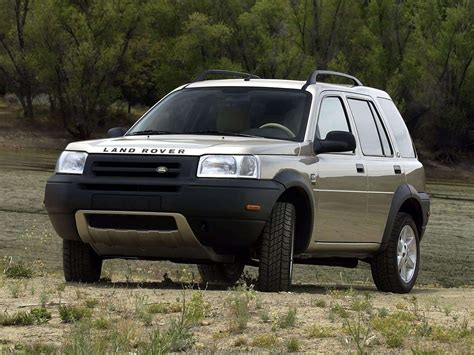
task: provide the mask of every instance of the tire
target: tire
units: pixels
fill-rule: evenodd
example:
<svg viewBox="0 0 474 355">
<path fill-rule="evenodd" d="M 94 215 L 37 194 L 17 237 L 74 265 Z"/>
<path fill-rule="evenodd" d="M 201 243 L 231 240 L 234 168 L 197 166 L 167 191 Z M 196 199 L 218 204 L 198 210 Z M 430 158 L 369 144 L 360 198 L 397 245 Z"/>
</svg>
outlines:
<svg viewBox="0 0 474 355">
<path fill-rule="evenodd" d="M 241 263 L 235 263 L 233 264 L 198 264 L 197 266 L 201 277 L 204 283 L 223 285 L 234 285 L 239 279 L 242 274 L 245 265 Z"/>
<path fill-rule="evenodd" d="M 80 241 L 63 240 L 63 266 L 65 281 L 68 282 L 79 282 L 90 283 L 99 281 L 102 267 L 102 260 L 89 245 Z"/>
<path fill-rule="evenodd" d="M 293 266 L 293 246 L 295 226 L 295 208 L 291 203 L 285 202 L 277 202 L 272 211 L 270 219 L 265 226 L 261 238 L 260 257 L 258 287 L 260 291 L 269 292 L 288 291 L 291 286 L 291 282 Z"/>
<path fill-rule="evenodd" d="M 396 293 L 407 293 L 411 291 L 416 281 L 420 265 L 420 245 L 418 231 L 413 219 L 409 214 L 403 213 L 398 213 L 395 220 L 386 248 L 372 259 L 371 264 L 372 277 L 377 288 L 380 291 Z M 417 250 L 412 250 L 414 246 Z M 417 258 L 413 260 L 413 256 Z"/>
</svg>

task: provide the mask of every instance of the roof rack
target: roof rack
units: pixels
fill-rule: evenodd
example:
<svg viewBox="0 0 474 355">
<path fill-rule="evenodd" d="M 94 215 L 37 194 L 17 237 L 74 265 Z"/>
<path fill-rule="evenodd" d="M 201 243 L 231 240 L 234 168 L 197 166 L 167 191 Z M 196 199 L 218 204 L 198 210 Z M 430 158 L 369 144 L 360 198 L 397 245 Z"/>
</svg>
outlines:
<svg viewBox="0 0 474 355">
<path fill-rule="evenodd" d="M 346 74 L 334 71 L 322 70 L 315 70 L 309 77 L 308 79 L 302 88 L 304 90 L 308 86 L 312 84 L 316 84 L 318 76 L 337 76 L 352 80 L 354 84 L 353 86 L 363 86 L 362 82 L 360 80 L 353 76 Z"/>
<path fill-rule="evenodd" d="M 244 78 L 245 80 L 256 79 L 260 79 L 260 77 L 256 75 L 248 73 L 241 72 L 235 71 L 223 70 L 209 69 L 211 70 L 206 70 L 193 80 L 192 83 L 196 82 L 203 81 L 210 75 L 216 74 L 221 75 L 235 77 L 240 78 Z"/>
</svg>

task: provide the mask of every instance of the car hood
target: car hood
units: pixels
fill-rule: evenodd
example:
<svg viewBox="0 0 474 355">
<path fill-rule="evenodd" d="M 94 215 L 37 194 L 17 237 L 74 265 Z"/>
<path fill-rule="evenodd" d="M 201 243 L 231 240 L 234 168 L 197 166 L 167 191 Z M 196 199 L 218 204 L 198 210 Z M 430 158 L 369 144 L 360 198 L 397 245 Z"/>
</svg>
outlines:
<svg viewBox="0 0 474 355">
<path fill-rule="evenodd" d="M 207 154 L 250 154 L 263 155 L 267 154 L 286 155 L 298 155 L 301 148 L 301 143 L 281 140 L 263 138 L 203 135 L 153 135 L 151 136 L 129 136 L 97 140 L 84 141 L 72 143 L 67 146 L 66 150 L 83 151 L 88 153 L 113 154 L 170 155 L 184 155 L 199 156 Z"/>
</svg>

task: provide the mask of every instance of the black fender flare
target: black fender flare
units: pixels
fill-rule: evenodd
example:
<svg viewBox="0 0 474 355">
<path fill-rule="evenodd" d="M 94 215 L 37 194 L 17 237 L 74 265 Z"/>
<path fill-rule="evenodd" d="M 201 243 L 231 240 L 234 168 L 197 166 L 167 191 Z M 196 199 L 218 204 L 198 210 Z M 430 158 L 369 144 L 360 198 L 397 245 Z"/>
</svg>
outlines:
<svg viewBox="0 0 474 355">
<path fill-rule="evenodd" d="M 393 196 L 381 243 L 380 251 L 383 251 L 386 247 L 389 240 L 390 236 L 397 213 L 399 212 L 402 206 L 407 200 L 412 199 L 416 200 L 422 213 L 422 221 L 419 232 L 420 241 L 421 239 L 428 220 L 430 203 L 428 195 L 423 192 L 418 192 L 412 185 L 404 184 L 398 187 Z"/>
<path fill-rule="evenodd" d="M 308 200 L 310 205 L 310 209 L 309 214 L 311 217 L 309 221 L 309 231 L 305 241 L 302 242 L 299 247 L 295 248 L 295 254 L 303 252 L 307 249 L 311 241 L 312 237 L 313 229 L 314 225 L 315 203 L 312 186 L 307 175 L 291 169 L 287 169 L 280 172 L 275 176 L 273 180 L 277 181 L 283 185 L 285 189 L 282 195 L 289 189 L 294 187 L 299 188 L 304 192 Z"/>
</svg>

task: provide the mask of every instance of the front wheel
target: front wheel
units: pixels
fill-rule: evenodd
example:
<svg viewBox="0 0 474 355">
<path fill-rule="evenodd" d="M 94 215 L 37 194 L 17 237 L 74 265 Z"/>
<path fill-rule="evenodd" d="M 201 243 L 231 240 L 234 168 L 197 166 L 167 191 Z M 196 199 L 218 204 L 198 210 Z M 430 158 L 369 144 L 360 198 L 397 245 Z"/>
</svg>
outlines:
<svg viewBox="0 0 474 355">
<path fill-rule="evenodd" d="M 407 293 L 411 291 L 416 281 L 419 269 L 420 261 L 420 245 L 418 233 L 416 225 L 410 215 L 405 213 L 398 213 L 393 226 L 387 246 L 384 250 L 374 257 L 371 263 L 371 269 L 374 282 L 378 290 L 386 292 L 401 293 Z"/>
<path fill-rule="evenodd" d="M 90 283 L 99 281 L 102 267 L 102 260 L 89 245 L 80 241 L 63 240 L 63 266 L 65 281 L 70 282 L 79 282 Z"/>
<path fill-rule="evenodd" d="M 293 265 L 293 251 L 295 228 L 295 208 L 291 203 L 285 202 L 277 202 L 272 211 L 270 219 L 265 226 L 262 235 L 260 250 L 259 279 L 258 282 L 259 290 L 268 292 L 289 291 L 291 284 Z"/>
</svg>

